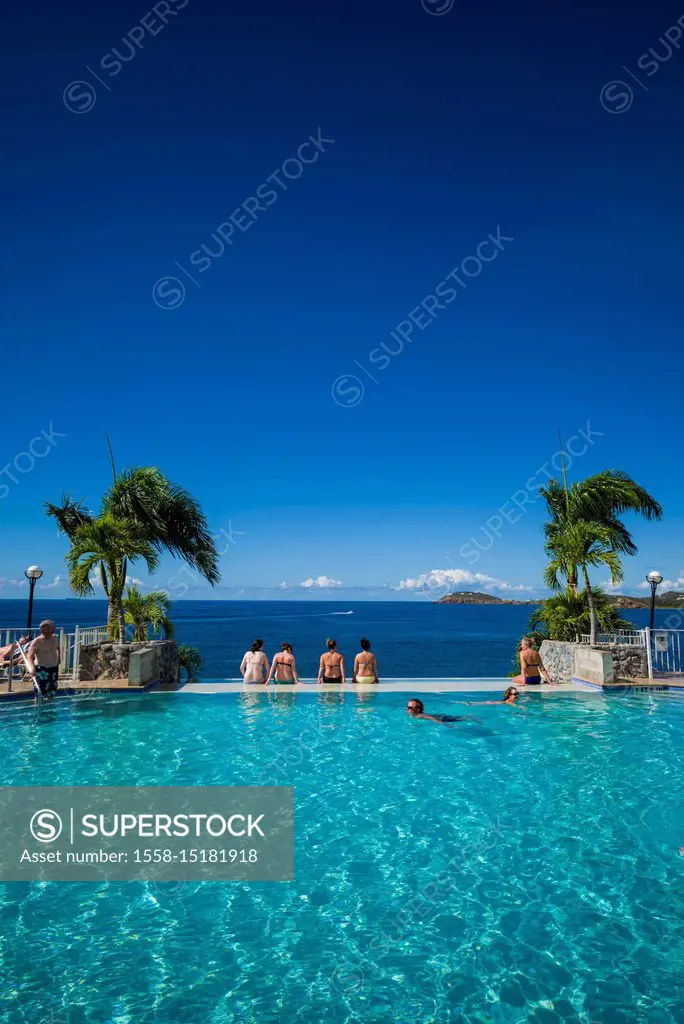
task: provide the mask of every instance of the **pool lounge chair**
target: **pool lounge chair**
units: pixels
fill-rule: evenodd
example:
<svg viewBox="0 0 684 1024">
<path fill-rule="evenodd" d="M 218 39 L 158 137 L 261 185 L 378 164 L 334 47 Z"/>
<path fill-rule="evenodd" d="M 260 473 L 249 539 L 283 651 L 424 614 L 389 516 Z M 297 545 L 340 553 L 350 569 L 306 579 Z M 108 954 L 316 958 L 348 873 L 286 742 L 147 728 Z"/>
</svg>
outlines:
<svg viewBox="0 0 684 1024">
<path fill-rule="evenodd" d="M 11 645 L 11 651 L 0 658 L 0 682 L 7 681 L 10 688 L 12 679 L 22 679 L 26 672 L 26 665 L 25 658 L 31 643 L 31 639 L 20 645 L 17 641 Z"/>
</svg>

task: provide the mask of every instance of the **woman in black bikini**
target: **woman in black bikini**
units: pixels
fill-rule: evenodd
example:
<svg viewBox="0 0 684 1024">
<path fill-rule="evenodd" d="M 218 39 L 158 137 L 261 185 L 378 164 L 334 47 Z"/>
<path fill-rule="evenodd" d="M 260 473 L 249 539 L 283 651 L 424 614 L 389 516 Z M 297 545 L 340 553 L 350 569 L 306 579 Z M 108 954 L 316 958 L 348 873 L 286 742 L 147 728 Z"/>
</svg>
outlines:
<svg viewBox="0 0 684 1024">
<path fill-rule="evenodd" d="M 345 683 L 345 669 L 343 656 L 336 651 L 337 646 L 336 641 L 329 639 L 327 641 L 328 652 L 323 654 L 320 659 L 318 679 L 318 683 Z"/>
<path fill-rule="evenodd" d="M 521 666 L 521 675 L 520 677 L 522 685 L 541 685 L 542 679 L 542 675 L 548 684 L 553 685 L 552 681 L 547 671 L 544 666 L 540 655 L 534 648 L 530 639 L 526 637 L 521 642 L 520 660 Z"/>
</svg>

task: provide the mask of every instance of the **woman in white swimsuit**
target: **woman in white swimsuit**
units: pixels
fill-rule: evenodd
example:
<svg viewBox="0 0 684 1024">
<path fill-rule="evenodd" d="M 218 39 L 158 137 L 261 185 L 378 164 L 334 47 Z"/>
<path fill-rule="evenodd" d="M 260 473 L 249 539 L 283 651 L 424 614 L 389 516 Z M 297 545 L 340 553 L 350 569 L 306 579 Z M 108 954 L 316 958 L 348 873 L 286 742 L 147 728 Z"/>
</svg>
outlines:
<svg viewBox="0 0 684 1024">
<path fill-rule="evenodd" d="M 376 657 L 370 650 L 370 641 L 364 637 L 360 639 L 361 652 L 356 655 L 354 663 L 353 674 L 353 682 L 361 684 L 375 684 L 379 683 Z"/>
<path fill-rule="evenodd" d="M 281 644 L 281 652 L 275 655 L 273 661 L 268 679 L 269 684 L 274 677 L 274 681 L 279 684 L 299 684 L 300 682 L 297 671 L 296 662 L 292 652 L 293 649 L 291 644 L 285 642 Z"/>
<path fill-rule="evenodd" d="M 254 684 L 262 684 L 266 683 L 269 672 L 269 661 L 262 649 L 263 645 L 263 640 L 257 638 L 252 644 L 250 650 L 245 653 L 240 668 L 241 673 L 245 683 Z"/>
</svg>

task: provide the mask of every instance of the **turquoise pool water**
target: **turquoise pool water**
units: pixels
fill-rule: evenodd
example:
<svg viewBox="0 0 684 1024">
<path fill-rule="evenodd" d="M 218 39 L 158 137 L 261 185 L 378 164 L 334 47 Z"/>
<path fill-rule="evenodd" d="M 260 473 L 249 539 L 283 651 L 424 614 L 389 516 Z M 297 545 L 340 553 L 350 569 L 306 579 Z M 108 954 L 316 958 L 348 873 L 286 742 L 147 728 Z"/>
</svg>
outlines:
<svg viewBox="0 0 684 1024">
<path fill-rule="evenodd" d="M 230 1022 L 427 1024 L 431 1022 L 679 1022 L 684 1020 L 684 857 L 684 798 L 681 787 L 684 743 L 684 699 L 675 696 L 525 695 L 522 708 L 487 707 L 465 709 L 480 719 L 450 728 L 405 716 L 406 694 L 250 695 L 158 695 L 58 701 L 53 707 L 5 706 L 0 709 L 0 779 L 3 784 L 294 784 L 296 808 L 296 882 L 292 884 L 17 883 L 0 886 L 0 1021 L 16 1024 L 224 1024 Z M 461 694 L 426 697 L 427 710 L 461 712 Z"/>
</svg>

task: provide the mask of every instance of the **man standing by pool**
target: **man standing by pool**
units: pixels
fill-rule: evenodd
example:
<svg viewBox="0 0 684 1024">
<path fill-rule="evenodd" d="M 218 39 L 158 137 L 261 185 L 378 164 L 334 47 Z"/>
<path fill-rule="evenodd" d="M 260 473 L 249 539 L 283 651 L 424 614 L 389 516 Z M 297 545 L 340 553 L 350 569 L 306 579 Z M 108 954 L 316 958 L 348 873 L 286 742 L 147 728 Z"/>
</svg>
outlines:
<svg viewBox="0 0 684 1024">
<path fill-rule="evenodd" d="M 40 625 L 40 633 L 32 642 L 29 648 L 27 656 L 33 680 L 37 698 L 54 695 L 57 691 L 60 659 L 59 643 L 55 634 L 55 624 L 53 620 L 44 620 Z"/>
</svg>

